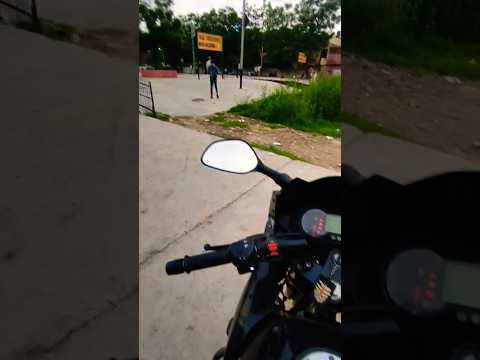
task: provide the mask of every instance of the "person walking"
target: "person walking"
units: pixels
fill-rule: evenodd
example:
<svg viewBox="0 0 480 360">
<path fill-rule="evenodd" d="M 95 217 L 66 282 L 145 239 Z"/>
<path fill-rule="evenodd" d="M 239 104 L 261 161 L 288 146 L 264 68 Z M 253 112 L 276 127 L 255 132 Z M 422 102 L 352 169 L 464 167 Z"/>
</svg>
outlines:
<svg viewBox="0 0 480 360">
<path fill-rule="evenodd" d="M 200 79 L 200 70 L 201 62 L 199 61 L 196 67 L 196 71 L 198 79 L 199 81 Z"/>
<path fill-rule="evenodd" d="M 210 88 L 211 98 L 213 98 L 213 86 L 215 86 L 216 96 L 218 100 L 219 97 L 218 92 L 217 81 L 217 77 L 220 72 L 220 70 L 214 62 L 212 61 L 209 66 L 207 71 L 210 77 Z"/>
</svg>

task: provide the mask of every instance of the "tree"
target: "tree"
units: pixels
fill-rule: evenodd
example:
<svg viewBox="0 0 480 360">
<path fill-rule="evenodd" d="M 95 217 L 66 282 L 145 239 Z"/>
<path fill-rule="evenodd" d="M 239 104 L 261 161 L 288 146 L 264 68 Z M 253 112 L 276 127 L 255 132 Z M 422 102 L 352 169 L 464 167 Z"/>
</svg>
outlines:
<svg viewBox="0 0 480 360">
<path fill-rule="evenodd" d="M 330 31 L 334 28 L 335 24 L 339 22 L 340 18 L 340 0 L 302 0 L 299 4 L 295 6 L 295 11 L 297 14 L 297 26 L 305 33 L 311 35 L 323 35 L 326 31 Z"/>
<path fill-rule="evenodd" d="M 310 59 L 320 52 L 326 45 L 328 38 L 328 33 L 334 22 L 339 20 L 339 0 L 302 0 L 298 6 L 289 5 L 273 7 L 270 2 L 264 7 L 247 6 L 246 15 L 250 22 L 246 30 L 244 62 L 245 68 L 252 68 L 261 63 L 260 55 L 263 48 L 267 55 L 264 59 L 265 66 L 283 69 L 290 69 L 297 64 L 297 51 L 305 52 Z M 141 2 L 139 8 L 141 26 L 140 35 L 140 47 L 142 51 L 149 51 L 151 55 L 148 62 L 155 66 L 161 66 L 163 52 L 165 60 L 170 66 L 177 67 L 182 57 L 188 63 L 192 56 L 190 27 L 193 22 L 196 30 L 223 36 L 223 54 L 196 49 L 197 59 L 205 62 L 207 56 L 212 56 L 217 63 L 231 67 L 236 67 L 239 61 L 240 47 L 241 16 L 233 8 L 228 7 L 199 14 L 175 17 L 171 10 L 172 0 L 157 0 L 153 7 Z"/>
<path fill-rule="evenodd" d="M 338 13 L 340 5 L 339 0 L 302 0 L 295 8 L 288 4 L 282 7 L 272 7 L 270 3 L 266 6 L 264 19 L 265 31 L 265 50 L 268 54 L 265 62 L 267 66 L 283 69 L 289 69 L 296 66 L 297 62 L 297 55 L 299 51 L 306 53 L 308 59 L 315 58 L 326 45 L 329 37 L 328 32 L 340 18 Z"/>
<path fill-rule="evenodd" d="M 270 32 L 279 30 L 291 27 L 295 21 L 296 15 L 291 11 L 291 7 L 282 7 L 280 6 L 276 7 L 272 7 L 271 3 L 269 2 L 266 7 L 265 11 L 264 24 L 264 31 Z"/>
<path fill-rule="evenodd" d="M 173 3 L 172 0 L 156 0 L 154 8 L 142 1 L 139 5 L 139 12 L 140 22 L 144 24 L 145 31 L 140 30 L 140 50 L 150 52 L 150 57 L 149 62 L 157 68 L 167 65 L 176 69 L 180 64 L 180 60 L 184 52 L 186 35 L 187 30 L 180 20 L 174 16 L 171 7 Z"/>
</svg>

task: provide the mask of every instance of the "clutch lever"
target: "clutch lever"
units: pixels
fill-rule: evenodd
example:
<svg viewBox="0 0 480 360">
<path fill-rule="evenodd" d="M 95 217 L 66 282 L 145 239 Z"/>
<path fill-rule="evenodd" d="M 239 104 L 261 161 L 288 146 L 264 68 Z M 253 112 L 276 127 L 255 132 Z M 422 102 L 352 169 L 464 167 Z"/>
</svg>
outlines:
<svg viewBox="0 0 480 360">
<path fill-rule="evenodd" d="M 204 250 L 207 251 L 216 250 L 220 250 L 228 248 L 231 244 L 221 245 L 211 245 L 207 243 L 207 244 L 204 245 Z M 263 234 L 257 234 L 249 236 L 242 240 L 254 240 L 252 241 L 264 240 L 266 236 L 262 233 Z"/>
</svg>

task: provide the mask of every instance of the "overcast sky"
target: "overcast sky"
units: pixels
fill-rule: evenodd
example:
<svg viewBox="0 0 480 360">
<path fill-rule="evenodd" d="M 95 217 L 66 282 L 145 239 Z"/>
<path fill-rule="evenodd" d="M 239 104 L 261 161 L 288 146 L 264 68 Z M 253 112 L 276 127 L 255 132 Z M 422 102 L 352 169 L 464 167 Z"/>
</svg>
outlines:
<svg viewBox="0 0 480 360">
<path fill-rule="evenodd" d="M 214 8 L 217 9 L 222 8 L 229 6 L 233 8 L 240 13 L 242 8 L 242 0 L 174 0 L 173 10 L 176 15 L 185 15 L 191 13 L 200 13 L 207 12 Z M 289 3 L 294 5 L 300 2 L 300 0 L 270 0 L 272 6 L 280 6 Z M 251 5 L 260 6 L 263 4 L 263 0 L 247 0 L 247 4 Z M 340 25 L 336 26 L 336 30 L 340 30 Z"/>
<path fill-rule="evenodd" d="M 233 8 L 238 12 L 240 12 L 242 8 L 242 0 L 174 0 L 173 10 L 175 14 L 180 15 L 185 15 L 193 12 L 196 13 L 201 13 L 209 11 L 213 8 L 217 9 L 222 8 L 229 6 Z M 272 6 L 276 6 L 283 5 L 289 3 L 293 5 L 297 4 L 301 0 L 270 0 Z M 247 0 L 247 4 L 251 5 L 260 6 L 263 4 L 263 0 Z"/>
</svg>

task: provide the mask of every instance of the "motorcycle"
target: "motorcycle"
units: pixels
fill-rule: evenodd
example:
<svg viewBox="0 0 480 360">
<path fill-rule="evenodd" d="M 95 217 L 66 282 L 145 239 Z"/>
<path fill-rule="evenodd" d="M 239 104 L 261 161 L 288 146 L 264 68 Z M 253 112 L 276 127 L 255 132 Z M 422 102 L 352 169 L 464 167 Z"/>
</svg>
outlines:
<svg viewBox="0 0 480 360">
<path fill-rule="evenodd" d="M 437 175 L 403 185 L 378 175 L 366 178 L 352 168 L 342 164 L 342 176 L 332 176 L 309 182 L 280 173 L 263 164 L 253 149 L 242 140 L 221 140 L 211 144 L 202 155 L 202 164 L 218 170 L 243 174 L 256 171 L 268 176 L 280 186 L 281 190 L 273 192 L 264 233 L 251 236 L 228 245 L 218 246 L 205 245 L 206 253 L 171 261 L 166 264 L 166 273 L 172 275 L 232 263 L 240 274 L 251 273 L 232 320 L 227 326 L 228 344 L 216 353 L 212 359 L 236 360 L 261 359 L 286 359 L 305 360 L 353 358 L 370 359 L 428 359 L 467 360 L 480 359 L 480 254 L 478 250 L 478 213 L 475 209 L 480 202 L 480 172 L 460 171 Z M 341 218 L 348 219 L 342 238 Z M 342 277 L 342 255 L 344 268 Z"/>
<path fill-rule="evenodd" d="M 213 356 L 213 360 L 258 359 L 336 360 L 341 358 L 341 315 L 340 311 L 341 293 L 341 210 L 342 180 L 340 176 L 329 177 L 310 182 L 299 179 L 292 179 L 287 175 L 270 168 L 261 161 L 251 146 L 242 140 L 229 139 L 216 141 L 209 145 L 200 159 L 205 166 L 218 170 L 240 174 L 256 171 L 268 176 L 280 186 L 281 190 L 273 192 L 264 233 L 252 235 L 228 245 L 204 246 L 206 253 L 170 261 L 166 265 L 166 273 L 170 275 L 179 274 L 231 263 L 237 268 L 239 274 L 251 273 L 234 315 L 227 327 L 228 340 L 226 346 L 218 350 Z"/>
<path fill-rule="evenodd" d="M 344 230 L 343 255 L 344 259 L 342 313 L 344 319 L 342 333 L 345 343 L 342 355 L 348 358 L 383 359 L 420 359 L 469 360 L 480 359 L 480 252 L 478 248 L 478 205 L 480 201 L 480 171 L 453 171 L 428 177 L 406 184 L 399 184 L 378 174 L 361 180 L 357 175 L 346 189 L 343 204 Z M 347 175 L 342 168 L 342 176 Z"/>
</svg>

